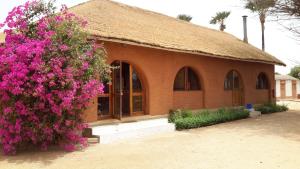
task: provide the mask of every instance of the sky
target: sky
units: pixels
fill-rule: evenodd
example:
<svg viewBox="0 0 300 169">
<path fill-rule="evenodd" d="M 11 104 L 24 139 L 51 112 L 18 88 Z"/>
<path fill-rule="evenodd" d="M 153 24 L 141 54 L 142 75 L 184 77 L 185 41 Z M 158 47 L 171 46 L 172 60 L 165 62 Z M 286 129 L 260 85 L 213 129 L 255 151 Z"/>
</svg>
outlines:
<svg viewBox="0 0 300 169">
<path fill-rule="evenodd" d="M 175 17 L 179 14 L 187 14 L 193 17 L 191 22 L 195 24 L 215 29 L 219 29 L 219 26 L 209 24 L 210 18 L 220 11 L 231 11 L 231 14 L 226 21 L 226 25 L 227 27 L 225 31 L 243 40 L 243 26 L 242 15 L 248 15 L 248 37 L 249 43 L 261 49 L 261 32 L 260 23 L 257 14 L 254 14 L 244 8 L 244 0 L 168 0 L 113 0 L 115 1 L 134 6 L 150 10 L 174 17 Z M 287 65 L 286 67 L 280 66 L 275 66 L 275 71 L 287 75 L 292 67 L 300 63 L 300 41 L 295 40 L 295 36 L 294 36 L 280 24 L 276 20 L 273 16 L 267 18 L 265 35 L 266 51 L 267 52 L 281 60 Z M 0 22 L 4 21 L 7 14 L 13 7 L 22 4 L 28 0 L 10 0 L 0 2 Z M 56 0 L 57 5 L 65 4 L 69 7 L 87 1 L 85 0 Z"/>
</svg>

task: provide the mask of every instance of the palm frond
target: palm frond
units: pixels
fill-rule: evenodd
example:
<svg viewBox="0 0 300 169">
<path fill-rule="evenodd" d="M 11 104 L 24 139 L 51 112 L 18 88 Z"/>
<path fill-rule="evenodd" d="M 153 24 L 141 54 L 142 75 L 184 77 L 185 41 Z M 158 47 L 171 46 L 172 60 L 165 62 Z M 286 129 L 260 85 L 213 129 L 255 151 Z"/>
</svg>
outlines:
<svg viewBox="0 0 300 169">
<path fill-rule="evenodd" d="M 178 19 L 183 20 L 189 22 L 191 21 L 193 17 L 189 15 L 183 14 L 179 14 L 177 17 Z"/>
</svg>

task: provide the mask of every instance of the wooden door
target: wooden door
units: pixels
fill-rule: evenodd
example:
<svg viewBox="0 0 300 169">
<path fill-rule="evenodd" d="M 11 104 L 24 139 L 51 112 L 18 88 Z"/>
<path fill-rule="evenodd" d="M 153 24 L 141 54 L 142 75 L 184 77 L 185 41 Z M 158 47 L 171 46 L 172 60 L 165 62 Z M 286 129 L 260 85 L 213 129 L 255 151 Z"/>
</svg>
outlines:
<svg viewBox="0 0 300 169">
<path fill-rule="evenodd" d="M 139 76 L 136 70 L 131 66 L 130 67 L 130 80 L 131 78 L 130 85 L 130 109 L 131 115 L 143 115 L 144 113 L 144 92 Z"/>
<path fill-rule="evenodd" d="M 240 89 L 234 89 L 232 92 L 232 102 L 233 106 L 242 106 L 243 104 L 243 91 Z"/>
<path fill-rule="evenodd" d="M 232 80 L 233 87 L 232 88 L 232 105 L 235 106 L 243 106 L 243 84 L 241 80 L 241 78 L 237 72 L 235 71 L 233 71 Z"/>
<path fill-rule="evenodd" d="M 130 67 L 131 67 L 128 63 L 122 62 L 122 94 L 123 92 L 122 99 L 122 117 L 129 116 L 131 115 L 130 106 L 130 93 L 131 89 L 130 80 Z"/>
<path fill-rule="evenodd" d="M 296 84 L 297 86 L 297 81 L 292 81 L 292 95 L 293 99 L 296 99 L 297 97 L 297 89 Z"/>
<path fill-rule="evenodd" d="M 116 62 L 112 65 L 117 67 L 114 70 L 113 68 L 112 77 L 112 83 L 113 81 L 112 90 L 112 94 L 111 94 L 113 105 L 112 114 L 114 118 L 121 119 L 122 117 L 122 97 L 123 93 L 122 88 L 122 63 L 118 61 Z"/>
<path fill-rule="evenodd" d="M 111 93 L 110 91 L 111 89 L 109 84 L 108 83 L 104 83 L 104 93 L 99 96 L 98 99 L 98 118 L 103 119 L 111 118 L 112 116 L 112 107 L 110 93 Z"/>
<path fill-rule="evenodd" d="M 286 87 L 285 86 L 286 84 L 284 80 L 280 80 L 280 94 L 281 92 L 280 98 L 285 98 L 286 96 Z"/>
<path fill-rule="evenodd" d="M 108 91 L 101 95 L 98 99 L 98 115 L 100 119 L 111 118 L 111 117 L 115 118 L 120 119 L 127 116 L 142 115 L 144 114 L 145 104 L 145 93 L 137 71 L 129 64 L 125 62 L 119 61 L 115 61 L 111 66 L 115 67 L 112 71 L 112 84 L 110 88 L 109 93 Z"/>
</svg>

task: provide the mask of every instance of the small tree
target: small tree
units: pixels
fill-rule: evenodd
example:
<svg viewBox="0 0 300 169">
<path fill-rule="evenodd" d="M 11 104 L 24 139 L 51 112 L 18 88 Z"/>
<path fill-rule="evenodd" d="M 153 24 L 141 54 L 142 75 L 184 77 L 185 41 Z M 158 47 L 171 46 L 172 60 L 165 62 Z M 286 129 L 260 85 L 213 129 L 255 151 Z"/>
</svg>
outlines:
<svg viewBox="0 0 300 169">
<path fill-rule="evenodd" d="M 277 15 L 278 21 L 293 21 L 291 24 L 290 22 L 288 26 L 283 26 L 286 28 L 293 33 L 294 33 L 297 38 L 300 39 L 300 1 L 298 0 L 277 0 L 275 7 L 275 8 L 272 12 Z M 286 24 L 281 24 L 284 25 Z"/>
<path fill-rule="evenodd" d="M 192 20 L 192 17 L 188 15 L 184 14 L 179 14 L 177 17 L 177 19 L 183 20 L 189 22 Z"/>
<path fill-rule="evenodd" d="M 211 21 L 210 19 L 210 24 L 220 24 L 220 30 L 223 31 L 226 29 L 225 20 L 229 16 L 231 12 L 229 11 L 225 11 L 221 12 L 217 12 L 216 15 L 217 16 L 212 17 Z"/>
<path fill-rule="evenodd" d="M 281 13 L 287 14 L 291 16 L 300 17 L 300 1 L 298 0 L 277 0 L 275 7 L 275 11 Z"/>
<path fill-rule="evenodd" d="M 18 149 L 32 145 L 39 146 L 43 149 L 47 149 L 48 145 L 59 145 L 69 151 L 86 145 L 86 139 L 82 138 L 81 133 L 86 126 L 83 121 L 82 116 L 83 111 L 86 109 L 90 99 L 103 92 L 103 86 L 100 80 L 107 76 L 110 67 L 106 65 L 105 56 L 102 47 L 89 40 L 87 34 L 81 31 L 87 23 L 83 20 L 70 13 L 64 6 L 59 14 L 55 13 L 54 5 L 50 2 L 46 4 L 41 1 L 34 1 L 17 7 L 10 12 L 4 24 L 8 27 L 5 31 L 6 37 L 6 41 L 0 45 L 0 141 L 5 154 L 14 154 Z M 98 81 L 97 75 L 101 75 Z"/>
<path fill-rule="evenodd" d="M 289 74 L 289 75 L 294 77 L 298 79 L 300 79 L 300 66 L 296 66 L 292 68 Z"/>
<path fill-rule="evenodd" d="M 247 2 L 245 6 L 245 8 L 250 10 L 251 11 L 255 13 L 258 13 L 261 25 L 262 41 L 262 50 L 265 51 L 265 24 L 266 18 L 272 7 L 276 6 L 275 5 L 276 0 L 246 0 Z"/>
</svg>

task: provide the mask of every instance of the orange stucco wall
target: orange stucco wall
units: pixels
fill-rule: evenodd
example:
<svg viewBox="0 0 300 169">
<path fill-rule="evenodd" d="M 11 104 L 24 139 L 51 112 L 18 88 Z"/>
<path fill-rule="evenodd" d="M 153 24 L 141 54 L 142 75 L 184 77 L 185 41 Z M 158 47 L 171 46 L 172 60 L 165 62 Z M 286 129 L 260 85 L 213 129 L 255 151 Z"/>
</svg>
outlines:
<svg viewBox="0 0 300 169">
<path fill-rule="evenodd" d="M 189 109 L 195 109 L 204 108 L 204 106 L 203 91 L 174 91 L 173 94 L 173 107 L 171 108 L 178 109 L 176 108 Z"/>
<path fill-rule="evenodd" d="M 116 60 L 123 60 L 133 65 L 138 72 L 142 81 L 143 85 L 146 90 L 146 114 L 154 115 L 167 114 L 170 109 L 175 108 L 189 108 L 193 109 L 202 108 L 212 108 L 232 106 L 231 93 L 224 90 L 224 80 L 228 72 L 233 69 L 240 73 L 244 86 L 244 103 L 261 103 L 268 102 L 270 97 L 274 101 L 272 93 L 274 89 L 274 65 L 260 63 L 236 61 L 209 57 L 190 54 L 180 53 L 142 47 L 109 42 L 105 42 L 104 44 L 108 57 L 107 63 L 111 63 Z M 202 91 L 176 92 L 173 91 L 173 85 L 176 74 L 183 66 L 189 66 L 197 73 L 201 82 Z M 264 72 L 268 77 L 270 84 L 270 90 L 256 90 L 256 81 L 257 77 L 260 72 Z M 94 101 L 86 112 L 86 121 L 97 121 L 97 104 L 95 99 Z"/>
</svg>

